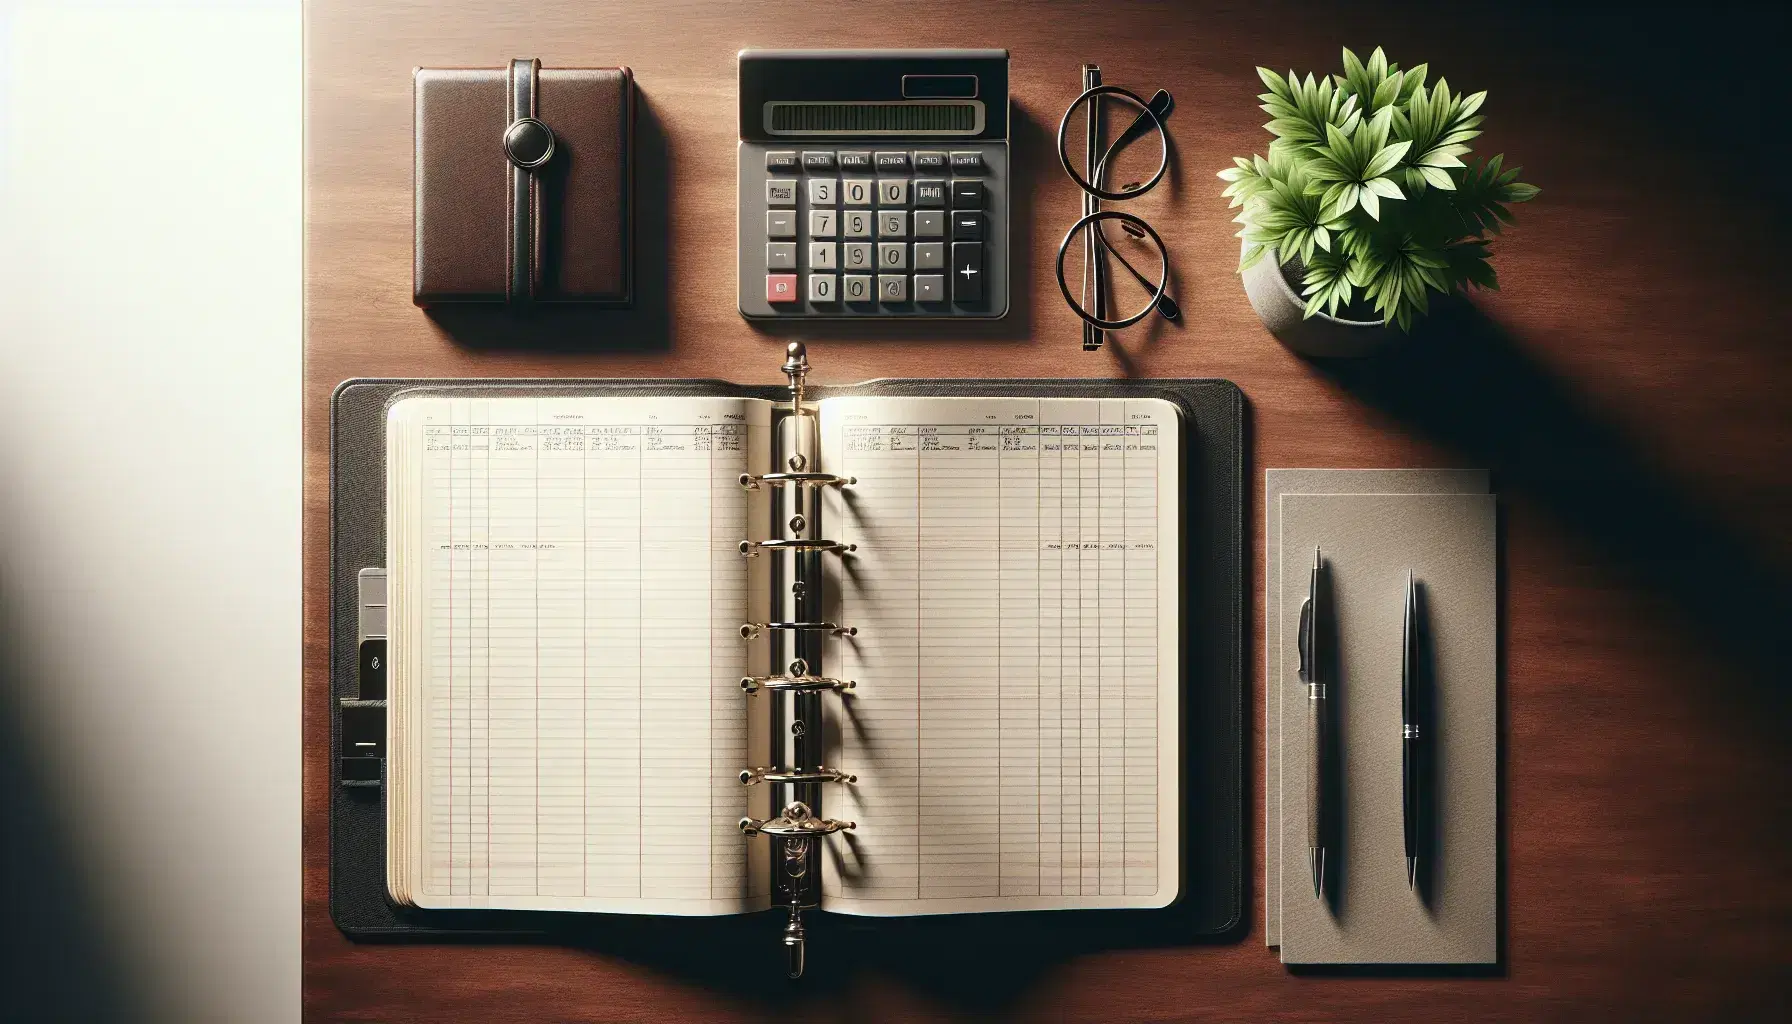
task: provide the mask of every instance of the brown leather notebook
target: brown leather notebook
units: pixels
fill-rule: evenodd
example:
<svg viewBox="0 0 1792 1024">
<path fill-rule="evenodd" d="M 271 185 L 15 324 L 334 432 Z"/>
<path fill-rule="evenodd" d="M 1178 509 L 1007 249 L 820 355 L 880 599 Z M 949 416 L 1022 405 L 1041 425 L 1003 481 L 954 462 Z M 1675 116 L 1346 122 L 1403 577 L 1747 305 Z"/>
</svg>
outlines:
<svg viewBox="0 0 1792 1024">
<path fill-rule="evenodd" d="M 414 300 L 419 306 L 465 302 L 573 302 L 625 305 L 632 301 L 634 81 L 629 68 L 543 69 L 535 60 L 516 60 L 504 69 L 415 69 L 415 207 Z"/>
</svg>

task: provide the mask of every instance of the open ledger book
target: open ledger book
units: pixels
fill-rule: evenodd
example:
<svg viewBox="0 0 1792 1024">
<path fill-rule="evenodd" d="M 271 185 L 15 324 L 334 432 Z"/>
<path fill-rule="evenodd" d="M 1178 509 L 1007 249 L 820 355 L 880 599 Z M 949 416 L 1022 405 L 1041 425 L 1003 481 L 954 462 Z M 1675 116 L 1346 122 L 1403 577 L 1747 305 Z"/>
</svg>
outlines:
<svg viewBox="0 0 1792 1024">
<path fill-rule="evenodd" d="M 387 883 L 394 901 L 411 906 L 720 916 L 781 906 L 776 834 L 742 835 L 741 816 L 763 822 L 780 813 L 768 771 L 791 723 L 751 681 L 826 672 L 854 688 L 801 695 L 827 707 L 818 752 L 839 781 L 809 787 L 839 830 L 816 838 L 820 908 L 863 916 L 1164 906 L 1179 895 L 1179 411 L 1163 399 L 833 397 L 809 406 L 815 471 L 853 480 L 812 489 L 808 512 L 845 551 L 804 550 L 823 570 L 825 631 L 808 638 L 813 666 L 776 666 L 780 591 L 792 586 L 775 557 L 743 557 L 742 541 L 814 532 L 770 484 L 741 478 L 781 470 L 777 404 L 756 398 L 416 397 L 399 398 L 388 412 L 387 522 L 390 620 Z"/>
</svg>

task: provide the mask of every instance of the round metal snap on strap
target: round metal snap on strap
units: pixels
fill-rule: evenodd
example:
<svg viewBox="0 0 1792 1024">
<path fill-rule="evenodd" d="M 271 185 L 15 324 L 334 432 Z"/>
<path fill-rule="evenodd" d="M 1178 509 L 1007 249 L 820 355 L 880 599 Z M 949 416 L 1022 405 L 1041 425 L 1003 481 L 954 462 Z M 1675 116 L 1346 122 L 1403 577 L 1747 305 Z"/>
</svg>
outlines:
<svg viewBox="0 0 1792 1024">
<path fill-rule="evenodd" d="M 510 162 L 522 169 L 531 170 L 546 164 L 553 156 L 556 146 L 556 140 L 553 132 L 546 124 L 534 118 L 518 118 L 508 126 L 503 137 L 503 147 Z"/>
</svg>

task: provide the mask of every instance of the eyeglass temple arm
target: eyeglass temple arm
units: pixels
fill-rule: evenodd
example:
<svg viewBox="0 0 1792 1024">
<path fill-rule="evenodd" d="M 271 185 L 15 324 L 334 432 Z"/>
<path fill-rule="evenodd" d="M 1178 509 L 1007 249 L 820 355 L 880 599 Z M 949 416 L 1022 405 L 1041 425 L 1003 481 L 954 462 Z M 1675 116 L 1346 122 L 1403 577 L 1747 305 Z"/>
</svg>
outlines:
<svg viewBox="0 0 1792 1024">
<path fill-rule="evenodd" d="M 1106 268 L 1100 248 L 1090 239 L 1084 250 L 1083 295 L 1083 308 L 1091 308 L 1090 299 L 1098 318 L 1105 318 L 1104 301 L 1107 293 Z M 1084 172 L 1090 182 L 1099 182 L 1099 170 L 1106 157 L 1096 157 L 1104 133 L 1101 103 L 1090 104 L 1086 125 L 1084 152 Z M 1103 343 L 1104 333 L 1099 327 L 1085 321 L 1082 326 L 1082 346 L 1085 351 L 1099 349 Z M 1101 71 L 1098 65 L 1086 64 L 1082 66 L 1082 86 L 1086 90 L 1101 86 Z M 1083 214 L 1087 216 L 1099 211 L 1099 199 L 1086 191 L 1082 197 Z"/>
<path fill-rule="evenodd" d="M 1135 268 L 1120 251 L 1114 248 L 1098 225 L 1092 226 L 1102 250 L 1115 257 L 1148 293 L 1156 290 L 1156 283 L 1150 280 Z M 1167 290 L 1156 302 L 1157 311 L 1167 320 L 1177 320 L 1180 315 L 1180 308 Z"/>
<path fill-rule="evenodd" d="M 1157 123 L 1168 117 L 1174 106 L 1173 98 L 1167 90 L 1159 89 L 1147 103 L 1150 113 L 1140 112 L 1126 130 L 1109 145 L 1096 165 L 1096 177 L 1090 179 L 1098 184 L 1105 173 L 1107 163 L 1121 149 L 1144 134 L 1154 124 L 1151 114 L 1155 114 Z"/>
</svg>

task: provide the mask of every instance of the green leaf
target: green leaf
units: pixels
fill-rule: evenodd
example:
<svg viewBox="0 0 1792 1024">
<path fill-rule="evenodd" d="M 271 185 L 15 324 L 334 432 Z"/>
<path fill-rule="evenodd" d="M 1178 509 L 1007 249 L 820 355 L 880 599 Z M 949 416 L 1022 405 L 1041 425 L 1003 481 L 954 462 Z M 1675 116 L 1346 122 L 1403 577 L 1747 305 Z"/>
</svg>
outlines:
<svg viewBox="0 0 1792 1024">
<path fill-rule="evenodd" d="M 1501 186 L 1499 193 L 1501 199 L 1506 202 L 1525 202 L 1535 197 L 1541 191 L 1537 186 L 1521 183 L 1514 183 Z"/>
<path fill-rule="evenodd" d="M 1394 111 L 1392 107 L 1384 107 L 1374 113 L 1369 120 L 1369 125 L 1372 133 L 1369 137 L 1373 140 L 1373 148 L 1378 149 L 1385 145 L 1391 125 Z"/>
<path fill-rule="evenodd" d="M 1422 166 L 1415 169 L 1429 184 L 1437 188 L 1447 190 L 1455 190 L 1455 185 L 1449 174 L 1440 168 L 1428 166 Z"/>
<path fill-rule="evenodd" d="M 1398 98 L 1398 102 L 1406 102 L 1423 91 L 1426 77 L 1428 73 L 1428 65 L 1423 63 L 1405 71 L 1402 91 L 1402 95 Z"/>
<path fill-rule="evenodd" d="M 1373 110 L 1387 107 L 1395 101 L 1399 95 L 1404 76 L 1395 74 L 1381 82 L 1372 95 L 1371 106 Z"/>
<path fill-rule="evenodd" d="M 1337 216 L 1344 216 L 1357 206 L 1360 193 L 1360 186 L 1353 182 L 1341 181 L 1327 189 L 1322 196 L 1322 203 L 1336 212 Z"/>
<path fill-rule="evenodd" d="M 1307 172 L 1314 181 L 1327 182 L 1346 180 L 1352 178 L 1352 172 L 1337 162 L 1326 156 L 1318 156 L 1311 159 L 1307 167 Z"/>
<path fill-rule="evenodd" d="M 1258 66 L 1256 70 L 1260 78 L 1271 93 L 1280 98 L 1286 98 L 1291 94 L 1287 79 L 1266 67 Z"/>
<path fill-rule="evenodd" d="M 1359 194 L 1358 201 L 1365 212 L 1372 218 L 1380 220 L 1379 197 L 1372 189 L 1364 188 Z"/>
<path fill-rule="evenodd" d="M 1411 145 L 1410 141 L 1402 141 L 1383 148 L 1370 159 L 1362 173 L 1365 178 L 1374 178 L 1382 176 L 1399 164 L 1400 160 L 1406 155 Z"/>
<path fill-rule="evenodd" d="M 1393 199 L 1406 199 L 1405 194 L 1394 181 L 1385 177 L 1377 177 L 1366 182 L 1364 188 L 1382 198 Z"/>
</svg>

